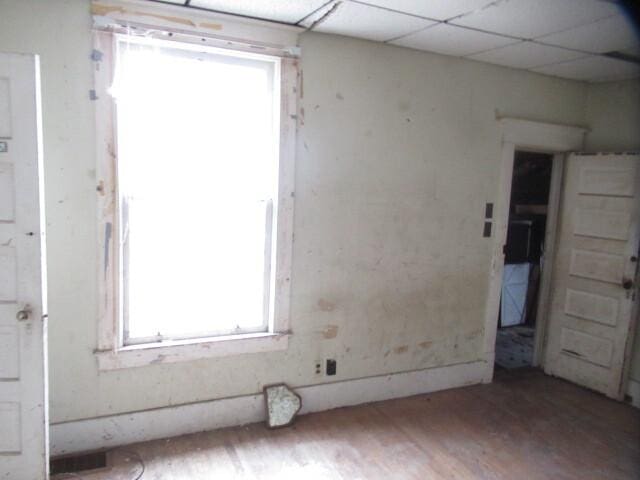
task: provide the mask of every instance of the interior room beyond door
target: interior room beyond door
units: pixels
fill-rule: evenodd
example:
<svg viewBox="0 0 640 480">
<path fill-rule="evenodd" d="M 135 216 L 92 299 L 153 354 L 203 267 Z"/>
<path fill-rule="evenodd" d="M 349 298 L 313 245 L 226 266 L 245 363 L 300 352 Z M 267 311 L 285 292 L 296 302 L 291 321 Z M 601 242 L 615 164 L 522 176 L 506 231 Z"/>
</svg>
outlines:
<svg viewBox="0 0 640 480">
<path fill-rule="evenodd" d="M 505 260 L 496 346 L 495 362 L 498 367 L 510 369 L 531 366 L 534 358 L 535 334 L 538 299 L 544 258 L 548 208 L 553 156 L 549 154 L 521 151 L 516 151 L 514 159 L 507 238 L 504 250 Z"/>
</svg>

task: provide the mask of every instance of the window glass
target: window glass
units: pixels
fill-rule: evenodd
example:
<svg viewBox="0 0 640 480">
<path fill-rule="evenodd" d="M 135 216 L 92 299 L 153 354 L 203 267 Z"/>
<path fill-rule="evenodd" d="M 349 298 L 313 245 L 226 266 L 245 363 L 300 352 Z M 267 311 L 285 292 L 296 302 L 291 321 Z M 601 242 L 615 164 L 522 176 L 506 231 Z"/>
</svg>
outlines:
<svg viewBox="0 0 640 480">
<path fill-rule="evenodd" d="M 236 56 L 218 51 L 202 52 L 122 39 L 118 44 L 118 58 L 113 92 L 117 108 L 117 132 L 118 184 L 120 199 L 122 258 L 122 297 L 125 343 L 264 331 L 268 329 L 273 226 L 277 186 L 278 130 L 278 96 L 276 91 L 279 63 L 270 57 Z"/>
</svg>

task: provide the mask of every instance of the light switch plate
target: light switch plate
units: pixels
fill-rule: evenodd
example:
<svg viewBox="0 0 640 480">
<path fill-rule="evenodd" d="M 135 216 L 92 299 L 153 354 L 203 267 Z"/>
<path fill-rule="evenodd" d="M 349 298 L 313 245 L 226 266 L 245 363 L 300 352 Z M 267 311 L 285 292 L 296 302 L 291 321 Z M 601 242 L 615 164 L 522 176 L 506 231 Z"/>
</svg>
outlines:
<svg viewBox="0 0 640 480">
<path fill-rule="evenodd" d="M 484 223 L 483 236 L 483 237 L 488 238 L 486 237 L 491 237 L 492 223 L 493 222 L 487 221 Z"/>
</svg>

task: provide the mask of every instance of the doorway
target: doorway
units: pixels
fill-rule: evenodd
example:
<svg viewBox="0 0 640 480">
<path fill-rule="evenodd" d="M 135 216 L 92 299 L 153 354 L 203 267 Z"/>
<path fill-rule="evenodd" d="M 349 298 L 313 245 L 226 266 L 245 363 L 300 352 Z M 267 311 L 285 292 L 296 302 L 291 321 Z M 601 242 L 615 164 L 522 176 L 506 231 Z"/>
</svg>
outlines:
<svg viewBox="0 0 640 480">
<path fill-rule="evenodd" d="M 504 265 L 495 349 L 495 363 L 497 368 L 514 369 L 533 366 L 536 362 L 536 345 L 537 311 L 542 281 L 542 272 L 544 268 L 548 210 L 553 168 L 553 154 L 516 150 L 514 157 L 506 241 L 504 248 Z"/>
</svg>

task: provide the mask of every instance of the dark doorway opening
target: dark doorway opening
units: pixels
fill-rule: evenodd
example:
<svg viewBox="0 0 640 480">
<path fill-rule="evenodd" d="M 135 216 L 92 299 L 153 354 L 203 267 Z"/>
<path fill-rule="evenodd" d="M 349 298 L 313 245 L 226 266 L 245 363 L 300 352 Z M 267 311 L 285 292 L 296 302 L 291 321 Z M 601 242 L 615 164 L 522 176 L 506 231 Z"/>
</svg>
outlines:
<svg viewBox="0 0 640 480">
<path fill-rule="evenodd" d="M 505 259 L 496 345 L 495 363 L 499 367 L 511 369 L 531 366 L 533 362 L 538 296 L 544 259 L 546 227 L 551 179 L 553 155 L 516 150 L 514 159 L 507 238 L 504 249 Z"/>
</svg>

